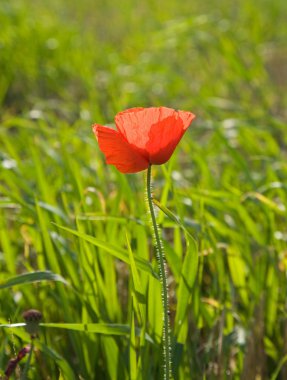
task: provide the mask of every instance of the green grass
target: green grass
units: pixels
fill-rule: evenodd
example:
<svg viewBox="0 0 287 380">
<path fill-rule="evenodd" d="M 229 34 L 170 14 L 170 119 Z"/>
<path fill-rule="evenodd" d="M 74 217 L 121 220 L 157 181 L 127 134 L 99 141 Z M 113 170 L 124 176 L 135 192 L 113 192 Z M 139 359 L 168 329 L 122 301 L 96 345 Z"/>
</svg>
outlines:
<svg viewBox="0 0 287 380">
<path fill-rule="evenodd" d="M 112 1 L 54 1 L 2 0 L 0 7 L 0 324 L 23 322 L 21 314 L 31 307 L 43 312 L 43 322 L 29 372 L 30 379 L 159 379 L 161 368 L 161 294 L 144 197 L 145 182 L 143 174 L 123 175 L 106 165 L 90 127 L 92 123 L 112 123 L 115 113 L 128 107 L 163 105 L 192 111 L 198 116 L 168 164 L 154 168 L 154 195 L 159 203 L 158 221 L 162 230 L 169 271 L 171 316 L 174 354 L 173 365 L 175 380 L 262 378 L 286 379 L 287 331 L 286 313 L 287 225 L 287 137 L 286 130 L 287 80 L 286 67 L 287 37 L 285 0 L 266 0 L 227 2 L 177 2 L 172 0 L 139 2 L 124 0 L 117 5 Z M 0 375 L 4 373 L 8 362 L 30 339 L 22 327 L 0 329 Z M 199 251 L 198 271 L 194 285 L 195 248 L 193 238 Z"/>
</svg>

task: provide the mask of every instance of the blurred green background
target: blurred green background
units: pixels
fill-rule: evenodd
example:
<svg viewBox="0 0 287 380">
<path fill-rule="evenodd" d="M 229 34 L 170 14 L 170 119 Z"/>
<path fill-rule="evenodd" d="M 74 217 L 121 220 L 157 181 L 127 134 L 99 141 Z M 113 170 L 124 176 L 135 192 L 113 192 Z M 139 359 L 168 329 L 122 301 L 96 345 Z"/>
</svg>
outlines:
<svg viewBox="0 0 287 380">
<path fill-rule="evenodd" d="M 91 123 L 111 124 L 116 113 L 129 107 L 162 105 L 194 112 L 197 116 L 169 164 L 154 168 L 154 193 L 163 205 L 171 210 L 194 237 L 198 245 L 199 267 L 196 283 L 192 289 L 181 287 L 184 258 L 189 256 L 182 231 L 175 222 L 160 212 L 158 216 L 163 232 L 169 270 L 172 327 L 174 340 L 174 379 L 287 379 L 287 343 L 286 298 L 287 241 L 286 213 L 287 201 L 286 127 L 287 111 L 287 7 L 286 0 L 184 1 L 83 0 L 79 1 L 1 0 L 0 5 L 0 323 L 20 323 L 23 310 L 34 308 L 42 311 L 45 322 L 61 323 L 58 328 L 42 327 L 29 375 L 31 379 L 157 379 L 160 372 L 160 291 L 158 281 L 147 272 L 149 259 L 155 269 L 144 199 L 144 183 L 142 174 L 124 176 L 106 165 L 91 130 Z M 30 338 L 21 328 L 6 329 L 0 329 L 0 375 L 4 372 L 8 362 Z M 98 333 L 73 331 L 65 323 L 102 323 Z M 150 336 L 148 340 L 129 332 L 134 323 Z M 128 251 L 126 233 L 136 260 L 134 269 Z M 142 297 L 138 299 L 135 282 L 138 275 Z M 178 324 L 179 303 L 185 320 Z M 28 281 L 20 275 L 27 272 L 35 275 Z M 74 233 L 59 228 L 51 222 L 73 229 Z M 95 237 L 89 244 L 83 234 Z M 125 260 L 117 260 L 121 252 Z"/>
</svg>

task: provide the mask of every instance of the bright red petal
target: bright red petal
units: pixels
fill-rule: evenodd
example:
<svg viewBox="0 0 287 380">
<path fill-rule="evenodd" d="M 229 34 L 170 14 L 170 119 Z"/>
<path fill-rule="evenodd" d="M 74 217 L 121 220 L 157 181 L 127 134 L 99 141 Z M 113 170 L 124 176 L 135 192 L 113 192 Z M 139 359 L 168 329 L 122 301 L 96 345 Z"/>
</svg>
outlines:
<svg viewBox="0 0 287 380">
<path fill-rule="evenodd" d="M 97 138 L 101 151 L 105 154 L 106 158 L 106 162 L 109 164 L 115 165 L 118 170 L 123 173 L 135 173 L 143 170 L 147 168 L 149 164 L 148 160 L 144 157 L 122 137 L 120 133 L 110 128 L 95 124 L 93 127 L 93 130 Z"/>
<path fill-rule="evenodd" d="M 119 131 L 129 143 L 138 148 L 142 155 L 146 157 L 151 164 L 161 164 L 167 161 L 170 157 L 184 133 L 195 117 L 192 113 L 183 111 L 176 111 L 173 109 L 165 107 L 153 107 L 149 108 L 135 108 L 129 109 L 116 115 L 115 119 L 117 127 Z"/>
<path fill-rule="evenodd" d="M 173 115 L 163 119 L 158 122 L 151 127 L 149 135 L 149 140 L 146 146 L 146 149 L 149 155 L 149 159 L 150 163 L 155 164 L 162 164 L 166 162 L 171 156 L 182 137 L 185 132 L 190 125 L 192 121 L 195 117 L 195 115 L 189 112 L 179 111 L 174 111 Z"/>
<path fill-rule="evenodd" d="M 143 152 L 143 154 L 147 154 L 146 150 L 146 146 L 149 141 L 149 134 L 151 129 L 153 125 L 168 117 L 173 115 L 175 111 L 172 109 L 164 107 L 152 107 L 148 108 L 132 108 L 122 112 L 118 113 L 115 118 L 116 125 L 119 131 L 125 138 L 129 143 L 135 146 Z"/>
</svg>

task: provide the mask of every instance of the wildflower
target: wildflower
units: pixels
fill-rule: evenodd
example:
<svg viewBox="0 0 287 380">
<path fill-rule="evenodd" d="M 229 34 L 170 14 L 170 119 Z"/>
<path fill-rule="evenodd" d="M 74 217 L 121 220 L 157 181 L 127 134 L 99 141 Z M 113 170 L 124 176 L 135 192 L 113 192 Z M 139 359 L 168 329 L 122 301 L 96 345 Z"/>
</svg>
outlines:
<svg viewBox="0 0 287 380">
<path fill-rule="evenodd" d="M 114 165 L 121 173 L 135 173 L 147 169 L 151 164 L 158 165 L 163 164 L 168 161 L 185 132 L 195 117 L 191 112 L 179 111 L 165 107 L 152 107 L 150 108 L 131 108 L 117 114 L 115 117 L 116 130 L 97 124 L 93 124 L 93 130 L 97 138 L 100 148 L 106 157 L 106 163 Z"/>
</svg>

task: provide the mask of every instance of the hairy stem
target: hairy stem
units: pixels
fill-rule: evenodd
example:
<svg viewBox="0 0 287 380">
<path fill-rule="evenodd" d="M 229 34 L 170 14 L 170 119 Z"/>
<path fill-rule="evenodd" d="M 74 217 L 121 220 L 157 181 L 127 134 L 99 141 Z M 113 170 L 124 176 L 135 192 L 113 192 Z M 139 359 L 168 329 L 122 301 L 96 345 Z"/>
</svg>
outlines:
<svg viewBox="0 0 287 380">
<path fill-rule="evenodd" d="M 161 286 L 161 291 L 163 311 L 163 333 L 162 337 L 163 349 L 163 380 L 171 380 L 171 340 L 170 331 L 169 312 L 168 289 L 166 265 L 165 257 L 156 220 L 154 208 L 152 200 L 151 183 L 151 165 L 149 165 L 147 173 L 147 197 L 154 235 L 157 262 L 158 262 L 159 271 Z"/>
</svg>

